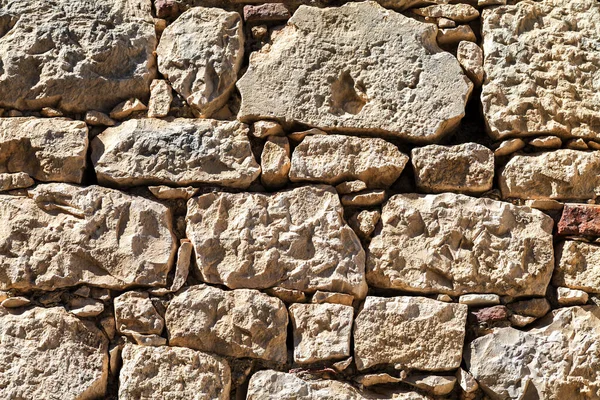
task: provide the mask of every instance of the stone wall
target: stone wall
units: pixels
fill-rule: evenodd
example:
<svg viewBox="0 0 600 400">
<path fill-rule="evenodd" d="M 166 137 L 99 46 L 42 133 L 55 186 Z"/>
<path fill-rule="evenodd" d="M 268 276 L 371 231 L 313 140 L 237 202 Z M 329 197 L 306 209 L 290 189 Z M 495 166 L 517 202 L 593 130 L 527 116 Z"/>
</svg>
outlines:
<svg viewBox="0 0 600 400">
<path fill-rule="evenodd" d="M 596 0 L 485 0 L 448 4 L 443 0 L 384 0 L 361 2 L 333 0 L 115 0 L 0 0 L 0 399 L 334 400 L 393 399 L 600 399 L 600 205 L 595 205 L 600 189 L 600 5 Z"/>
</svg>

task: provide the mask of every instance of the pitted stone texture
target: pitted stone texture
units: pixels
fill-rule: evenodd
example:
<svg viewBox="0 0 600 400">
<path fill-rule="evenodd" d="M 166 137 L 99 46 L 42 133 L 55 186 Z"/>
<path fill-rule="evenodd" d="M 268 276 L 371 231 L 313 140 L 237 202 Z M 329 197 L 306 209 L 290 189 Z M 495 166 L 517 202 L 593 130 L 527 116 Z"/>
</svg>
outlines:
<svg viewBox="0 0 600 400">
<path fill-rule="evenodd" d="M 503 198 L 540 199 L 569 200 L 583 200 L 592 199 L 600 195 L 600 176 L 598 172 L 600 168 L 600 152 L 594 151 L 590 152 L 565 149 L 561 149 L 548 152 L 513 156 L 502 171 L 498 180 Z"/>
<path fill-rule="evenodd" d="M 116 325 L 117 331 L 122 334 L 132 335 L 134 333 L 145 334 L 149 335 L 154 334 L 160 335 L 164 326 L 164 321 L 154 306 L 147 292 L 141 291 L 131 291 L 122 294 L 114 299 L 114 306 Z"/>
<path fill-rule="evenodd" d="M 481 145 L 474 143 L 468 143 L 460 145 L 450 146 L 431 145 L 413 149 L 411 153 L 411 161 L 413 165 L 417 187 L 424 192 L 437 193 L 450 191 L 464 193 L 480 193 L 490 190 L 493 184 L 494 170 L 494 156 L 491 150 Z"/>
<path fill-rule="evenodd" d="M 14 118 L 0 118 L 0 173 L 10 173 L 23 172 L 40 181 L 58 181 L 74 183 L 81 183 L 86 163 L 86 155 L 88 147 L 88 130 L 85 122 L 56 118 L 48 119 L 28 117 L 16 117 Z"/>
<path fill-rule="evenodd" d="M 34 186 L 35 182 L 27 173 L 21 172 L 15 173 L 0 173 L 0 192 L 5 191 L 16 189 L 20 189 L 29 187 Z"/>
<path fill-rule="evenodd" d="M 446 193 L 438 195 L 424 195 L 410 194 L 393 196 L 382 208 L 382 231 L 373 237 L 369 249 L 367 263 L 367 281 L 374 287 L 399 289 L 419 293 L 442 293 L 452 295 L 475 293 L 494 293 L 499 295 L 522 296 L 545 295 L 554 265 L 552 231 L 553 219 L 537 210 L 483 198 L 474 198 L 457 194 Z"/>
<path fill-rule="evenodd" d="M 306 137 L 295 149 L 292 156 L 292 166 L 290 172 L 290 180 L 294 182 L 308 181 L 335 185 L 345 181 L 361 180 L 370 188 L 389 187 L 397 180 L 408 161 L 408 156 L 400 152 L 396 146 L 380 138 L 363 138 L 339 135 L 317 135 Z"/>
<path fill-rule="evenodd" d="M 0 290 L 14 289 L 27 290 L 52 290 L 84 284 L 119 289 L 135 286 L 164 286 L 176 251 L 175 237 L 172 232 L 172 217 L 168 208 L 156 202 L 99 186 L 79 187 L 72 184 L 42 184 L 29 191 L 31 198 L 0 195 L 0 277 Z"/>
<path fill-rule="evenodd" d="M 600 205 L 574 204 L 565 204 L 563 210 L 560 221 L 557 226 L 557 233 L 560 235 L 581 235 L 600 236 Z"/>
<path fill-rule="evenodd" d="M 359 2 L 332 8 L 300 7 L 273 40 L 272 44 L 251 55 L 249 69 L 237 84 L 242 96 L 242 104 L 238 117 L 245 122 L 263 119 L 274 119 L 286 124 L 297 122 L 329 131 L 341 131 L 368 134 L 385 134 L 422 142 L 435 141 L 457 126 L 464 114 L 465 105 L 472 88 L 472 83 L 464 74 L 456 58 L 438 48 L 436 41 L 436 27 L 385 9 L 374 2 Z"/>
<path fill-rule="evenodd" d="M 446 18 L 461 23 L 469 22 L 478 18 L 479 17 L 479 13 L 476 8 L 468 4 L 435 4 L 429 6 L 412 10 L 416 14 L 424 17 L 435 18 Z"/>
<path fill-rule="evenodd" d="M 600 293 L 600 245 L 578 241 L 567 240 L 557 246 L 556 255 L 557 263 L 552 282 L 556 286 L 564 286 L 573 289 L 577 289 L 592 293 Z"/>
<path fill-rule="evenodd" d="M 197 285 L 185 289 L 174 297 L 168 306 L 165 316 L 170 344 L 237 358 L 248 357 L 284 363 L 287 359 L 286 341 L 288 317 L 287 309 L 282 301 L 255 290 L 243 289 L 228 291 L 205 285 Z"/>
<path fill-rule="evenodd" d="M 287 185 L 289 171 L 291 166 L 289 141 L 287 137 L 271 136 L 266 140 L 261 156 L 261 183 L 266 187 L 270 189 L 276 189 Z"/>
<path fill-rule="evenodd" d="M 423 297 L 409 297 L 402 296 L 393 298 L 367 297 L 362 309 L 356 318 L 354 330 L 355 356 L 357 368 L 361 370 L 378 365 L 396 364 L 406 368 L 430 371 L 444 371 L 458 368 L 461 361 L 467 314 L 467 305 L 441 302 Z"/>
<path fill-rule="evenodd" d="M 132 119 L 116 127 L 106 129 L 92 141 L 92 161 L 95 167 L 99 182 L 104 185 L 121 186 L 153 185 L 168 184 L 182 186 L 193 184 L 207 183 L 236 188 L 246 188 L 260 175 L 260 169 L 253 156 L 248 138 L 248 127 L 236 121 L 226 122 L 202 119 L 175 119 L 170 122 L 156 119 Z"/>
<path fill-rule="evenodd" d="M 56 400 L 71 399 L 90 400 L 104 397 L 108 375 L 108 341 L 102 332 L 90 322 L 81 321 L 61 307 L 54 308 L 33 308 L 18 314 L 13 314 L 0 307 L 0 399 L 41 399 Z"/>
<path fill-rule="evenodd" d="M 594 306 L 563 308 L 555 311 L 544 318 L 537 327 L 526 332 L 510 328 L 497 329 L 493 333 L 474 340 L 465 350 L 465 360 L 468 368 L 488 396 L 493 399 L 512 399 L 535 398 L 552 400 L 573 399 L 598 399 L 600 391 L 600 348 L 598 344 L 600 337 L 600 309 Z"/>
<path fill-rule="evenodd" d="M 482 97 L 483 109 L 492 137 L 499 138 L 518 135 L 523 136 L 544 133 L 567 137 L 573 136 L 589 138 L 600 138 L 600 103 L 597 98 L 600 87 L 600 49 L 595 45 L 600 38 L 600 4 L 594 0 L 544 0 L 540 1 L 523 1 L 516 4 L 484 9 L 482 17 L 482 28 L 486 82 L 483 87 Z"/>
<path fill-rule="evenodd" d="M 231 373 L 228 363 L 222 358 L 190 349 L 174 347 L 157 347 L 126 345 L 122 353 L 123 365 L 120 371 L 119 384 L 119 400 L 185 400 L 189 399 L 214 400 L 229 400 L 229 395 L 231 384 Z"/>
<path fill-rule="evenodd" d="M 467 75 L 477 87 L 481 86 L 484 78 L 483 59 L 483 51 L 477 44 L 469 41 L 463 41 L 459 43 L 457 50 L 457 59 L 465 71 Z"/>
<path fill-rule="evenodd" d="M 244 36 L 241 18 L 237 12 L 230 12 L 216 8 L 194 7 L 182 14 L 164 30 L 157 48 L 159 70 L 170 82 L 174 90 L 187 100 L 189 105 L 199 111 L 203 117 L 209 117 L 225 105 L 234 86 L 243 60 L 244 44 Z"/>
<path fill-rule="evenodd" d="M 217 192 L 204 195 L 188 200 L 187 223 L 187 237 L 194 243 L 196 259 L 196 270 L 204 282 L 225 285 L 231 288 L 252 288 L 261 289 L 275 287 L 312 292 L 319 290 L 347 293 L 363 299 L 367 290 L 364 272 L 364 252 L 356 235 L 343 219 L 343 210 L 336 192 L 331 186 L 304 186 L 270 195 L 254 193 L 231 193 Z"/>
<path fill-rule="evenodd" d="M 156 43 L 150 0 L 79 1 L 63 0 L 37 0 L 19 1 L 1 0 L 2 15 L 0 22 L 0 107 L 37 110 L 48 106 L 70 112 L 84 112 L 90 110 L 108 111 L 116 104 L 129 97 L 148 98 L 149 86 L 156 73 L 155 59 L 153 53 Z"/>
</svg>

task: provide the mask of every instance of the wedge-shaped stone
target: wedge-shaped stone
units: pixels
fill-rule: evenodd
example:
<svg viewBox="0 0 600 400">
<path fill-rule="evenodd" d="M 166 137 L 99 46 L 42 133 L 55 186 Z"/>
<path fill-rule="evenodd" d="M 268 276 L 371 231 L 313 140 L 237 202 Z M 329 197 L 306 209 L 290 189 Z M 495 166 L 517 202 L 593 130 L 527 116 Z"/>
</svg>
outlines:
<svg viewBox="0 0 600 400">
<path fill-rule="evenodd" d="M 205 285 L 196 285 L 185 289 L 174 297 L 169 304 L 165 316 L 170 345 L 190 348 L 236 358 L 248 357 L 284 363 L 287 359 L 287 351 L 286 344 L 288 317 L 287 309 L 282 301 L 255 290 L 243 289 L 228 291 Z"/>
<path fill-rule="evenodd" d="M 552 282 L 556 286 L 564 286 L 573 289 L 578 289 L 593 293 L 600 293 L 600 245 L 577 241 L 568 240 L 558 245 L 556 255 L 557 263 Z"/>
<path fill-rule="evenodd" d="M 369 188 L 389 187 L 398 179 L 408 160 L 408 156 L 400 152 L 396 146 L 382 139 L 374 138 L 362 138 L 339 135 L 316 135 L 307 137 L 294 150 L 292 158 L 292 166 L 290 172 L 290 180 L 295 182 L 306 181 L 325 183 L 335 185 L 345 181 L 361 180 L 366 183 Z"/>
<path fill-rule="evenodd" d="M 464 114 L 465 104 L 472 89 L 472 83 L 464 74 L 456 58 L 438 48 L 436 41 L 437 28 L 431 24 L 423 23 L 382 7 L 375 2 L 367 1 L 332 8 L 300 7 L 289 21 L 287 26 L 274 37 L 272 45 L 252 54 L 248 70 L 237 84 L 242 96 L 242 104 L 238 116 L 244 123 L 262 119 L 273 119 L 286 124 L 297 122 L 329 131 L 347 131 L 365 134 L 386 134 L 422 142 L 433 142 L 457 126 Z"/>
<path fill-rule="evenodd" d="M 594 151 L 590 152 L 567 149 L 561 149 L 553 151 L 527 155 L 523 154 L 513 156 L 502 171 L 498 180 L 503 198 L 540 199 L 569 200 L 582 200 L 593 199 L 600 195 L 600 152 Z"/>
<path fill-rule="evenodd" d="M 343 219 L 343 210 L 336 192 L 331 186 L 304 186 L 299 188 L 270 195 L 254 193 L 231 193 L 217 192 L 207 194 L 188 200 L 187 223 L 187 236 L 194 244 L 196 259 L 196 270 L 204 282 L 225 285 L 231 288 L 252 288 L 261 289 L 275 287 L 312 292 L 319 290 L 347 293 L 363 299 L 367 290 L 364 272 L 364 252 L 356 235 Z"/>
<path fill-rule="evenodd" d="M 537 210 L 483 198 L 475 198 L 457 194 L 446 193 L 438 195 L 424 195 L 410 194 L 393 196 L 382 208 L 382 231 L 373 237 L 369 249 L 367 263 L 367 280 L 371 286 L 397 289 L 420 293 L 442 293 L 452 295 L 472 293 L 491 293 L 514 296 L 544 296 L 551 277 L 554 264 L 552 235 L 553 219 Z"/>
<path fill-rule="evenodd" d="M 511 328 L 501 328 L 470 343 L 465 350 L 465 359 L 468 369 L 488 396 L 493 399 L 524 399 L 535 398 L 552 400 L 573 399 L 597 399 L 600 392 L 600 377 L 597 372 L 600 368 L 600 308 L 593 306 L 562 308 L 547 315 L 535 328 L 525 332 Z"/>
<path fill-rule="evenodd" d="M 168 208 L 156 202 L 98 186 L 80 187 L 73 185 L 56 183 L 39 185 L 28 192 L 32 198 L 0 195 L 0 290 L 12 289 L 31 290 L 51 290 L 85 284 L 117 289 L 123 289 L 133 286 L 164 286 L 176 252 L 176 239 L 172 232 L 172 217 Z"/>
<path fill-rule="evenodd" d="M 154 52 L 156 40 L 150 0 L 79 1 L 63 0 L 39 0 L 17 1 L 1 0 L 0 5 L 0 82 L 0 107 L 37 110 L 48 106 L 70 112 L 84 112 L 90 110 L 108 111 L 120 101 L 132 97 L 143 99 L 148 97 L 150 83 L 156 74 Z"/>
<path fill-rule="evenodd" d="M 229 395 L 231 384 L 231 373 L 228 363 L 222 358 L 190 349 L 174 347 L 158 347 L 126 345 L 122 353 L 123 365 L 120 370 L 119 385 L 119 400 L 161 400 L 165 399 L 176 400 L 198 399 L 207 400 L 229 400 Z"/>
<path fill-rule="evenodd" d="M 207 183 L 237 188 L 247 188 L 260 174 L 260 168 L 253 156 L 248 138 L 248 127 L 236 121 L 229 122 L 201 119 L 176 119 L 170 122 L 156 119 L 135 119 L 106 130 L 92 140 L 92 160 L 100 183 L 119 186 L 152 185 L 168 184 L 182 186 L 193 184 Z"/>
<path fill-rule="evenodd" d="M 24 172 L 33 178 L 42 181 L 57 181 L 75 183 L 81 182 L 86 164 L 86 157 L 88 145 L 88 130 L 85 122 L 56 118 L 48 119 L 28 117 L 18 117 L 14 118 L 0 118 L 0 173 L 9 173 Z"/>
<path fill-rule="evenodd" d="M 600 3 L 594 0 L 544 0 L 540 1 L 527 1 L 505 6 L 486 8 L 482 15 L 482 28 L 486 82 L 483 87 L 482 98 L 484 114 L 492 136 L 498 138 L 519 135 L 523 136 L 544 133 L 565 137 L 574 136 L 590 138 L 600 138 L 600 103 L 597 98 L 600 87 L 600 53 L 596 44 L 600 38 Z"/>
<path fill-rule="evenodd" d="M 75 399 L 88 400 L 104 398 L 108 375 L 108 340 L 100 330 L 91 322 L 81 321 L 61 307 L 49 308 L 33 308 L 21 313 L 11 313 L 0 307 L 0 390 L 0 399 Z"/>
<path fill-rule="evenodd" d="M 468 306 L 461 304 L 447 303 L 422 297 L 399 297 L 385 298 L 368 296 L 355 321 L 354 334 L 355 358 L 357 368 L 361 370 L 375 366 L 392 364 L 404 366 L 404 368 L 431 371 L 444 371 L 458 368 L 461 362 Z"/>
</svg>

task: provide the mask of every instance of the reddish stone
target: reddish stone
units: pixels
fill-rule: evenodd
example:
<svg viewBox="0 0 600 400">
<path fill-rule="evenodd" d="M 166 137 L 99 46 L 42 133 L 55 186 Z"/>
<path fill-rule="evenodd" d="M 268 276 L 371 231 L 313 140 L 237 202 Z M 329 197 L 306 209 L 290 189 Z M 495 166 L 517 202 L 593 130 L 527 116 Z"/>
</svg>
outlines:
<svg viewBox="0 0 600 400">
<path fill-rule="evenodd" d="M 508 311 L 506 307 L 502 305 L 498 305 L 491 307 L 483 308 L 476 311 L 470 313 L 477 323 L 482 324 L 491 324 L 502 321 L 506 321 L 508 317 Z"/>
<path fill-rule="evenodd" d="M 157 17 L 162 18 L 172 18 L 177 16 L 178 12 L 178 5 L 175 0 L 155 0 L 155 6 Z"/>
<path fill-rule="evenodd" d="M 558 224 L 558 235 L 581 235 L 600 236 L 600 205 L 572 204 L 565 204 L 561 218 Z"/>
<path fill-rule="evenodd" d="M 277 22 L 287 21 L 291 16 L 290 12 L 283 3 L 267 3 L 269 4 L 255 5 L 246 5 L 243 10 L 244 14 L 244 18 L 246 22 L 256 23 Z"/>
</svg>

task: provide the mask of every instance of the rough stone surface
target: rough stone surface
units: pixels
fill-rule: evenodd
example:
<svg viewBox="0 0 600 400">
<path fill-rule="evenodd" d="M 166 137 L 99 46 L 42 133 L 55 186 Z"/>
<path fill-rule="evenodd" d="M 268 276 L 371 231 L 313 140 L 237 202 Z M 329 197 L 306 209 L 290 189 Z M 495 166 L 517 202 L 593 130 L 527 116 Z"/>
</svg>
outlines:
<svg viewBox="0 0 600 400">
<path fill-rule="evenodd" d="M 85 115 L 85 120 L 86 124 L 93 126 L 115 126 L 115 121 L 104 113 L 97 111 L 91 110 L 93 111 L 88 111 Z"/>
<path fill-rule="evenodd" d="M 454 46 L 458 44 L 463 41 L 476 42 L 476 37 L 473 31 L 470 26 L 466 25 L 461 25 L 454 28 L 440 29 L 437 34 L 437 41 L 440 46 Z"/>
<path fill-rule="evenodd" d="M 467 75 L 477 87 L 481 86 L 484 78 L 483 59 L 483 51 L 477 44 L 469 41 L 461 41 L 458 46 L 457 51 L 457 58 Z"/>
<path fill-rule="evenodd" d="M 261 181 L 264 186 L 270 189 L 275 189 L 284 186 L 288 181 L 288 176 L 291 166 L 289 140 L 285 137 L 269 137 L 264 146 L 261 157 Z"/>
<path fill-rule="evenodd" d="M 33 179 L 26 173 L 22 172 L 15 173 L 0 173 L 0 192 L 9 190 L 26 188 L 34 185 L 35 183 Z"/>
<path fill-rule="evenodd" d="M 134 114 L 138 115 L 139 113 L 147 110 L 147 106 L 138 99 L 136 98 L 131 98 L 127 100 L 120 103 L 111 110 L 110 114 L 110 118 L 118 120 L 122 120 L 126 119 Z"/>
<path fill-rule="evenodd" d="M 343 182 L 337 185 L 336 184 L 336 189 L 339 194 L 347 194 L 359 192 L 367 189 L 366 183 L 360 180 L 349 181 Z"/>
<path fill-rule="evenodd" d="M 556 136 L 541 136 L 543 137 L 538 137 L 529 141 L 529 145 L 542 149 L 556 149 L 561 148 L 562 144 L 562 140 Z"/>
<path fill-rule="evenodd" d="M 590 296 L 585 292 L 581 290 L 567 288 L 565 287 L 558 287 L 557 290 L 557 301 L 560 306 L 565 306 L 582 305 L 586 304 Z"/>
<path fill-rule="evenodd" d="M 495 305 L 500 304 L 500 296 L 493 294 L 469 294 L 460 296 L 459 301 L 460 304 L 465 304 L 472 307 L 478 307 Z"/>
<path fill-rule="evenodd" d="M 169 184 L 181 186 L 193 184 L 207 183 L 236 188 L 246 188 L 260 175 L 260 168 L 253 157 L 247 136 L 248 130 L 247 126 L 236 121 L 228 122 L 200 119 L 175 119 L 169 122 L 155 119 L 133 119 L 115 127 L 107 129 L 92 140 L 92 159 L 100 184 L 123 187 L 156 184 Z"/>
<path fill-rule="evenodd" d="M 406 368 L 433 371 L 453 370 L 460 366 L 467 314 L 467 305 L 441 302 L 423 297 L 399 297 L 385 298 L 368 296 L 356 319 L 354 330 L 356 368 L 361 370 L 378 365 L 392 364 L 401 365 Z"/>
<path fill-rule="evenodd" d="M 311 302 L 320 304 L 327 303 L 336 304 L 340 304 L 348 306 L 352 306 L 354 299 L 355 298 L 351 295 L 341 293 L 329 292 L 317 291 L 312 297 Z"/>
<path fill-rule="evenodd" d="M 227 291 L 204 285 L 196 285 L 184 289 L 171 300 L 165 316 L 170 345 L 186 347 L 194 349 L 237 358 L 248 357 L 284 363 L 287 359 L 286 338 L 287 334 L 288 314 L 284 303 L 280 300 L 254 290 L 242 289 Z"/>
<path fill-rule="evenodd" d="M 383 190 L 371 190 L 345 195 L 341 197 L 341 201 L 344 206 L 353 207 L 370 207 L 379 205 L 383 203 L 387 198 L 387 193 Z"/>
<path fill-rule="evenodd" d="M 436 27 L 385 9 L 373 2 L 360 2 L 333 8 L 300 7 L 273 41 L 271 46 L 251 55 L 249 69 L 237 84 L 242 96 L 242 104 L 238 117 L 247 122 L 262 119 L 275 119 L 288 124 L 294 121 L 331 131 L 341 130 L 372 134 L 382 133 L 421 142 L 436 140 L 457 126 L 464 114 L 465 104 L 471 92 L 472 85 L 453 56 L 440 50 L 436 44 Z"/>
<path fill-rule="evenodd" d="M 492 293 L 500 295 L 523 296 L 544 295 L 552 274 L 554 263 L 552 239 L 553 220 L 540 211 L 488 199 L 479 199 L 461 195 L 447 193 L 438 195 L 424 195 L 410 194 L 393 196 L 382 208 L 382 231 L 374 236 L 370 244 L 367 260 L 367 280 L 371 286 L 398 289 L 421 293 L 443 293 L 451 295 L 474 293 Z"/>
<path fill-rule="evenodd" d="M 132 333 L 147 334 L 156 334 L 160 335 L 164 326 L 164 321 L 154 306 L 147 292 L 141 291 L 129 291 L 119 296 L 114 299 L 114 307 L 116 324 L 116 328 L 121 334 L 131 335 Z"/>
<path fill-rule="evenodd" d="M 131 286 L 149 286 L 164 285 L 176 251 L 175 240 L 172 230 L 171 213 L 166 207 L 155 202 L 114 190 L 95 186 L 83 188 L 72 185 L 59 183 L 40 185 L 29 191 L 31 198 L 0 195 L 0 271 L 0 289 L 23 289 L 54 290 L 58 288 L 87 284 L 118 289 L 124 289 Z"/>
<path fill-rule="evenodd" d="M 272 4 L 250 5 L 244 6 L 243 12 L 244 14 L 244 20 L 248 23 L 282 22 L 287 21 L 291 16 L 291 15 L 287 7 L 282 3 L 270 3 Z"/>
<path fill-rule="evenodd" d="M 526 145 L 524 141 L 519 138 L 514 139 L 510 139 L 502 142 L 495 151 L 494 154 L 497 157 L 502 157 L 511 154 L 520 150 Z"/>
<path fill-rule="evenodd" d="M 600 236 L 600 206 L 596 205 L 572 204 L 565 204 L 562 213 L 561 218 L 557 226 L 557 233 L 560 235 L 579 235 Z"/>
<path fill-rule="evenodd" d="M 402 381 L 418 388 L 434 395 L 443 396 L 449 394 L 453 390 L 457 380 L 456 377 L 452 376 L 426 375 L 418 374 L 409 376 Z"/>
<path fill-rule="evenodd" d="M 375 229 L 377 224 L 380 220 L 381 216 L 380 212 L 376 210 L 371 211 L 363 210 L 359 212 L 352 215 L 348 221 L 349 224 L 359 237 L 365 240 L 369 238 Z"/>
<path fill-rule="evenodd" d="M 514 313 L 526 316 L 529 316 L 537 318 L 542 317 L 550 311 L 551 307 L 548 301 L 544 298 L 533 298 L 535 299 L 524 300 L 508 304 L 507 307 Z"/>
<path fill-rule="evenodd" d="M 478 18 L 479 17 L 479 13 L 476 8 L 468 4 L 435 4 L 433 5 L 412 10 L 416 14 L 424 17 L 435 18 L 447 18 L 459 23 L 469 22 Z"/>
<path fill-rule="evenodd" d="M 556 255 L 557 263 L 552 282 L 557 286 L 565 286 L 572 289 L 577 289 L 584 290 L 591 293 L 600 293 L 600 246 L 595 244 L 578 241 L 567 240 L 557 246 Z"/>
<path fill-rule="evenodd" d="M 367 289 L 364 273 L 364 252 L 356 235 L 344 222 L 338 196 L 334 189 L 328 186 L 305 186 L 271 195 L 252 193 L 235 194 L 220 192 L 207 194 L 188 200 L 187 225 L 187 235 L 194 245 L 196 257 L 196 268 L 203 281 L 215 284 L 223 284 L 231 288 L 266 288 L 278 286 L 283 288 L 313 292 L 317 290 L 334 291 L 351 294 L 363 299 Z"/>
<path fill-rule="evenodd" d="M 155 79 L 150 86 L 151 93 L 150 94 L 150 99 L 148 105 L 148 117 L 153 118 L 159 118 L 167 116 L 169 112 L 171 103 L 173 99 L 172 90 L 168 82 L 164 80 Z"/>
</svg>

